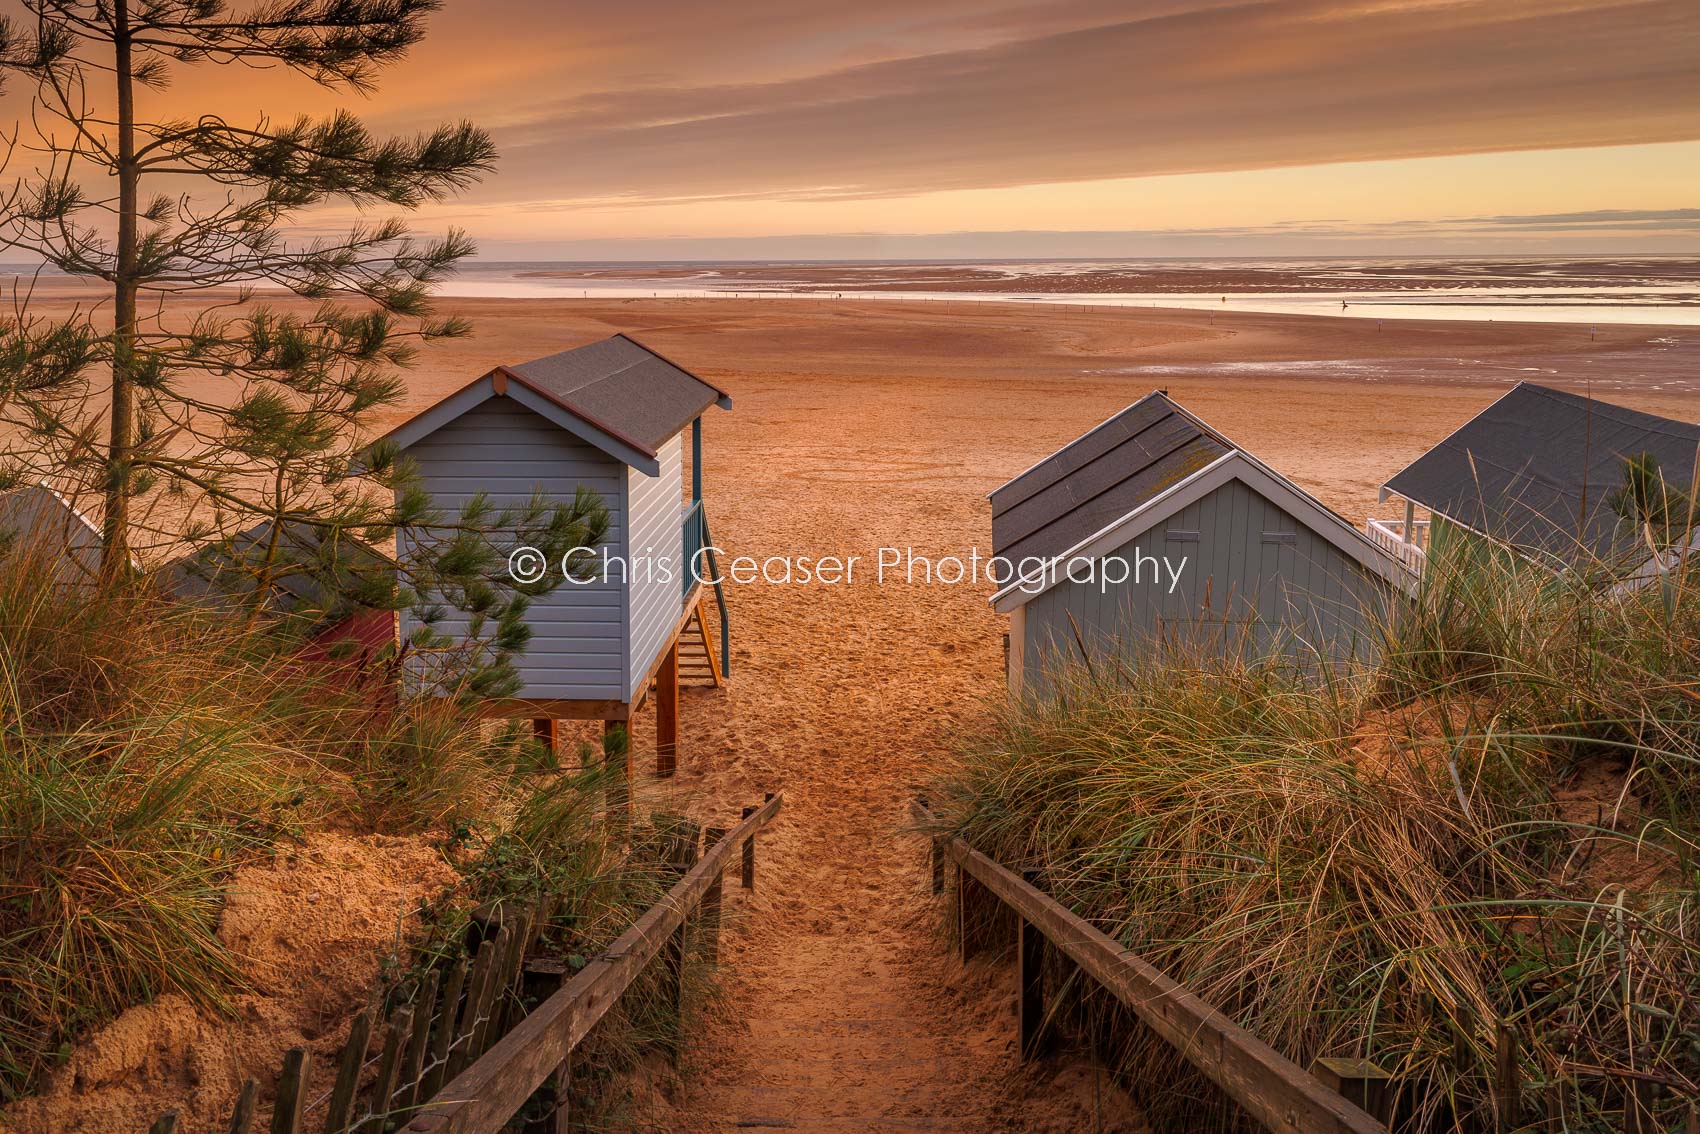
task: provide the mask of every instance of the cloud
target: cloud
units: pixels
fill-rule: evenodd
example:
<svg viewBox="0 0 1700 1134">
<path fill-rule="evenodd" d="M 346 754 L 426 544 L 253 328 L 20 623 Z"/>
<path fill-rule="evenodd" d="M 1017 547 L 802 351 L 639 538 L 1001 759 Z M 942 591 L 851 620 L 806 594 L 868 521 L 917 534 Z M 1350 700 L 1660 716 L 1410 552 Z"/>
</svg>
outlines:
<svg viewBox="0 0 1700 1134">
<path fill-rule="evenodd" d="M 1700 231 L 1700 208 L 1675 208 L 1671 209 L 1614 209 L 1564 213 L 1552 213 L 1521 216 L 1492 216 L 1466 219 L 1463 223 L 1491 226 L 1500 225 L 1528 229 L 1549 230 L 1580 229 L 1604 227 L 1617 228 L 1648 228 L 1670 231 Z"/>
<path fill-rule="evenodd" d="M 1700 9 L 1690 0 L 1473 0 L 1404 4 L 1332 0 L 1269 0 L 1232 4 L 1187 0 L 1137 9 L 1099 3 L 1005 6 L 976 17 L 959 4 L 919 4 L 904 21 L 888 3 L 874 10 L 891 25 L 919 29 L 907 54 L 864 38 L 823 49 L 845 31 L 816 21 L 784 25 L 812 47 L 790 53 L 791 74 L 751 81 L 723 76 L 704 82 L 692 66 L 664 67 L 644 84 L 581 89 L 554 102 L 511 110 L 498 136 L 503 169 L 479 200 L 547 200 L 555 207 L 741 198 L 852 199 L 1066 181 L 1491 151 L 1674 141 L 1700 137 Z M 718 50 L 716 33 L 700 24 L 702 55 Z M 658 64 L 680 45 L 658 32 Z M 847 55 L 874 61 L 821 65 Z"/>
</svg>

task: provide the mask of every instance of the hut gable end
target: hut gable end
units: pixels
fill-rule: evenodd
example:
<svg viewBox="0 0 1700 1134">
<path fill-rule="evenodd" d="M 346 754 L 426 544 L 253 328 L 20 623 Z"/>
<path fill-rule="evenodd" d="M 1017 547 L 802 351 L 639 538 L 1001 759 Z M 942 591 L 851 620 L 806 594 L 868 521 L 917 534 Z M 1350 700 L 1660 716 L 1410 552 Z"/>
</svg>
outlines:
<svg viewBox="0 0 1700 1134">
<path fill-rule="evenodd" d="M 580 486 L 596 493 L 610 512 L 610 528 L 605 548 L 610 556 L 624 557 L 627 522 L 625 465 L 584 440 L 566 432 L 510 398 L 491 398 L 406 448 L 418 465 L 424 489 L 443 513 L 451 518 L 461 506 L 482 491 L 498 506 L 522 503 L 540 489 L 565 500 Z M 525 617 L 533 632 L 532 641 L 516 661 L 527 697 L 574 699 L 622 699 L 625 694 L 625 588 L 616 577 L 588 583 L 564 585 L 535 599 Z M 462 636 L 468 631 L 466 615 L 452 609 L 435 629 Z M 401 613 L 403 640 L 416 628 L 412 611 Z"/>
<path fill-rule="evenodd" d="M 648 682 L 682 633 L 695 589 L 687 586 L 682 553 L 687 522 L 701 526 L 700 513 L 684 509 L 684 432 L 692 431 L 694 460 L 699 458 L 701 416 L 710 406 L 731 407 L 726 393 L 625 335 L 524 362 L 498 366 L 396 428 L 382 440 L 413 458 L 426 491 L 447 516 L 482 492 L 498 507 L 525 502 L 539 491 L 558 501 L 570 500 L 581 488 L 597 495 L 609 514 L 609 531 L 597 554 L 597 578 L 569 581 L 534 599 L 524 618 L 532 634 L 516 664 L 522 684 L 516 700 L 535 712 L 603 713 L 620 720 L 647 695 Z M 451 636 L 466 636 L 468 617 L 451 611 L 435 628 Z M 411 612 L 403 617 L 403 635 L 413 630 Z M 418 539 L 441 538 L 426 530 Z"/>
<path fill-rule="evenodd" d="M 1414 582 L 1410 572 L 1318 501 L 1157 391 L 992 493 L 995 549 L 1012 570 L 992 604 L 1011 615 L 1008 672 L 1012 692 L 1044 693 L 1056 669 L 1071 662 L 1113 659 L 1130 664 L 1159 644 L 1262 656 L 1278 653 L 1340 662 L 1373 645 L 1373 628 L 1388 610 L 1389 598 Z"/>
</svg>

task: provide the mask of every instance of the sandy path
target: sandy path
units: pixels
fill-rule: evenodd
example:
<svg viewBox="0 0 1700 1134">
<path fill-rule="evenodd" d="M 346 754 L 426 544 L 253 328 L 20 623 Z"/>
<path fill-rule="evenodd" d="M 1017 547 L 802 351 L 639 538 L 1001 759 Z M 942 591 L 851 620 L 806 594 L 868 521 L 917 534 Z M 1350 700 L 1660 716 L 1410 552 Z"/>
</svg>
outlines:
<svg viewBox="0 0 1700 1134">
<path fill-rule="evenodd" d="M 926 779 L 957 722 L 982 711 L 978 700 L 997 684 L 1002 634 L 978 587 L 911 584 L 857 573 L 849 585 L 754 585 L 731 588 L 737 669 L 726 693 L 697 693 L 684 705 L 688 772 L 678 787 L 702 800 L 754 800 L 765 789 L 783 788 L 788 809 L 761 851 L 759 887 L 728 947 L 729 1010 L 715 1023 L 672 1129 L 721 1130 L 743 1123 L 782 1123 L 799 1130 L 954 1131 L 1093 1128 L 1078 1103 L 1049 1091 L 1022 1093 L 1006 997 L 987 997 L 985 986 L 1012 980 L 1001 968 L 962 976 L 945 953 L 925 887 L 924 848 L 901 834 L 910 784 Z M 710 512 L 719 541 L 735 554 L 862 557 L 855 570 L 877 566 L 879 546 L 899 546 L 938 556 L 972 546 L 985 517 L 974 503 L 995 475 L 984 459 L 965 466 L 950 454 L 949 437 L 975 425 L 973 403 L 894 378 L 851 383 L 746 382 L 735 414 L 712 419 L 708 459 Z M 822 422 L 858 422 L 823 433 Z"/>
<path fill-rule="evenodd" d="M 915 583 L 860 574 L 850 586 L 758 585 L 731 587 L 736 673 L 727 691 L 693 693 L 684 705 L 686 771 L 674 787 L 709 818 L 715 801 L 755 801 L 763 790 L 784 789 L 788 808 L 762 850 L 760 882 L 725 950 L 729 996 L 667 1128 L 709 1131 L 774 1124 L 805 1131 L 1136 1130 L 1134 1109 L 1078 1061 L 1048 1068 L 1036 1081 L 1020 1072 L 1013 1041 L 1013 976 L 1007 965 L 960 969 L 939 938 L 919 841 L 902 835 L 910 786 L 933 774 L 957 727 L 980 715 L 999 688 L 1003 621 L 986 607 L 984 586 Z M 1023 315 L 918 318 L 893 312 L 871 327 L 811 319 L 796 326 L 659 327 L 648 336 L 661 349 L 727 383 L 738 404 L 707 421 L 706 494 L 717 540 L 735 554 L 876 557 L 888 545 L 939 557 L 989 545 L 988 490 L 1156 384 L 1150 378 L 1091 375 L 1099 351 L 1209 360 L 1247 350 L 1245 341 L 1202 320 L 1123 319 L 1030 328 Z M 1370 384 L 1359 381 L 1288 381 L 1248 399 L 1246 382 L 1165 381 L 1211 419 L 1358 519 L 1369 509 L 1379 482 L 1492 397 L 1475 382 Z M 1269 354 L 1306 353 L 1318 344 L 1281 341 L 1291 324 L 1247 329 Z M 776 365 L 767 334 L 808 355 L 807 373 Z M 1425 341 L 1383 339 L 1425 357 Z M 853 348 L 859 340 L 879 343 L 872 361 Z"/>
</svg>

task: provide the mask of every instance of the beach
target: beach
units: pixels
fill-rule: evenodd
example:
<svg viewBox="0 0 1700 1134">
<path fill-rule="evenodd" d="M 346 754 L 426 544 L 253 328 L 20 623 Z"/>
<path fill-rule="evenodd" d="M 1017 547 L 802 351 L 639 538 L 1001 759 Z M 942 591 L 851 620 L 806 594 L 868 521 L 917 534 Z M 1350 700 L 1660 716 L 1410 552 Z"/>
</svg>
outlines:
<svg viewBox="0 0 1700 1134">
<path fill-rule="evenodd" d="M 409 416 L 489 370 L 624 332 L 729 391 L 734 408 L 704 417 L 704 497 L 716 543 L 737 556 L 877 556 L 888 547 L 935 559 L 989 550 L 989 491 L 1158 386 L 1356 524 L 1375 513 L 1379 484 L 1517 381 L 1528 378 L 1691 421 L 1699 410 L 1700 337 L 1679 329 L 1551 324 L 1397 322 L 1160 310 L 778 299 L 451 299 L 441 307 L 472 319 L 475 336 L 430 346 L 407 377 L 409 397 L 379 428 Z M 728 586 L 733 672 L 726 688 L 684 690 L 677 778 L 654 781 L 654 718 L 647 708 L 634 723 L 637 762 L 649 800 L 728 827 L 741 806 L 783 790 L 786 808 L 762 841 L 754 894 L 728 888 L 729 926 L 721 954 L 726 992 L 702 1024 L 683 1083 L 650 1099 L 662 1128 L 716 1131 L 753 1123 L 809 1130 L 1139 1130 L 1139 1114 L 1083 1056 L 1062 1056 L 1037 1077 L 1017 1073 L 1011 966 L 981 959 L 964 969 L 951 954 L 927 882 L 925 843 L 903 833 L 915 788 L 948 765 L 961 731 L 995 710 L 1002 688 L 1002 620 L 985 603 L 990 589 L 894 570 L 840 584 L 753 583 Z M 195 1081 L 174 1056 L 182 1036 L 165 1027 L 130 1051 L 106 1092 L 64 1093 L 13 1110 L 20 1129 L 96 1129 L 192 1091 L 198 1112 L 215 1113 L 224 1080 Z M 325 1018 L 325 989 L 310 978 L 266 998 L 245 1021 L 198 1021 L 201 1034 L 243 1034 L 250 1049 L 297 1017 Z"/>
<path fill-rule="evenodd" d="M 1700 1127 L 1700 675 L 1700 50 L 1695 0 L 1228 4 L 925 0 L 866 4 L 122 0 L 35 6 L 0 38 L 15 113 L 0 223 L 0 457 L 0 1134 L 466 1134 L 781 1129 L 810 1134 L 1148 1134 L 1257 1125 L 1288 1133 Z"/>
<path fill-rule="evenodd" d="M 1402 324 L 1377 331 L 1362 321 L 1156 312 L 818 301 L 676 299 L 619 301 L 456 301 L 479 335 L 432 352 L 412 381 L 421 406 L 498 361 L 517 361 L 623 330 L 731 392 L 734 408 L 705 418 L 705 499 L 716 540 L 735 556 L 874 555 L 885 546 L 941 557 L 989 546 L 989 491 L 1157 385 L 1356 523 L 1373 513 L 1380 483 L 1523 376 L 1596 392 L 1626 405 L 1692 420 L 1700 400 L 1686 382 L 1697 346 L 1679 331 L 1542 325 Z M 715 1131 L 771 1120 L 807 1130 L 1138 1130 L 1137 1112 L 1081 1057 L 1065 1057 L 1036 1079 L 1019 1073 L 1012 1016 L 1015 975 L 1006 963 L 954 961 L 926 886 L 926 845 L 902 834 L 913 788 L 947 765 L 960 730 L 993 711 L 1001 689 L 1003 620 L 986 606 L 987 590 L 890 572 L 842 586 L 757 584 L 729 587 L 734 672 L 726 689 L 685 691 L 678 778 L 654 792 L 723 827 L 765 791 L 785 792 L 785 812 L 761 843 L 757 890 L 739 903 L 722 957 L 728 996 L 709 1022 L 682 1093 L 656 1101 L 664 1128 Z M 652 768 L 653 722 L 646 710 L 635 724 L 639 767 Z"/>
</svg>

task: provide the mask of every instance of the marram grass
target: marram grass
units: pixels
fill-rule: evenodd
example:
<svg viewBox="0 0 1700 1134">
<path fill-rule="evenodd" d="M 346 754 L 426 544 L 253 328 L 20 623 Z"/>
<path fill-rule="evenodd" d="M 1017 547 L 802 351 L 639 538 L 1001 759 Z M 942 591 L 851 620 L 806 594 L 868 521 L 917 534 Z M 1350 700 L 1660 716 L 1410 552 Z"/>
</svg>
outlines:
<svg viewBox="0 0 1700 1134">
<path fill-rule="evenodd" d="M 129 1006 L 172 992 L 215 1010 L 245 986 L 242 972 L 216 935 L 230 872 L 279 838 L 320 825 L 442 838 L 449 854 L 473 875 L 465 889 L 482 900 L 483 857 L 522 838 L 550 857 L 559 884 L 581 890 L 585 908 L 627 909 L 638 891 L 611 878 L 598 825 L 581 801 L 549 807 L 533 789 L 550 778 L 512 734 L 492 734 L 454 706 L 395 697 L 297 656 L 298 641 L 246 620 L 163 599 L 143 580 L 98 586 L 56 582 L 55 563 L 25 542 L 0 548 L 0 1100 L 31 1090 L 80 1038 Z M 514 839 L 500 836 L 511 821 L 522 825 Z"/>
<path fill-rule="evenodd" d="M 957 833 L 1004 864 L 1039 868 L 1049 891 L 1303 1065 L 1320 1054 L 1369 1056 L 1396 1074 L 1400 1124 L 1416 1131 L 1490 1126 L 1496 1043 L 1507 1028 L 1519 1041 L 1520 1123 L 1558 1119 L 1566 1130 L 1618 1129 L 1637 1083 L 1673 1127 L 1700 1098 L 1700 955 L 1696 807 L 1700 802 L 1700 574 L 1692 572 L 1628 597 L 1611 597 L 1580 579 L 1536 572 L 1503 555 L 1459 554 L 1435 559 L 1413 604 L 1386 628 L 1379 659 L 1319 683 L 1299 668 L 1168 652 L 1099 674 L 1067 673 L 1053 701 L 1003 708 L 993 725 L 966 742 L 961 763 L 936 791 Z M 1119 1062 L 1160 1128 L 1189 1129 L 1244 1123 L 1229 1103 L 1149 1033 L 1123 1028 Z M 1108 1011 L 1089 996 L 1085 1017 Z"/>
</svg>

